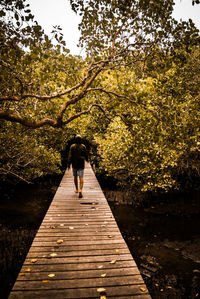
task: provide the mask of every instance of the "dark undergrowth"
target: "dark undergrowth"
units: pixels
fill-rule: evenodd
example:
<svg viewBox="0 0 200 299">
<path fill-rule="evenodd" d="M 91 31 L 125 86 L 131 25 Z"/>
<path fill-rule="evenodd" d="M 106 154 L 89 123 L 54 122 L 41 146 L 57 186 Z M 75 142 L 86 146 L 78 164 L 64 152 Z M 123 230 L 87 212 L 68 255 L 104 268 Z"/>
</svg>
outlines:
<svg viewBox="0 0 200 299">
<path fill-rule="evenodd" d="M 47 177 L 30 185 L 23 183 L 16 186 L 7 183 L 1 184 L 0 215 L 0 292 L 0 299 L 7 299 L 30 247 L 36 233 L 41 223 L 52 200 L 61 178 L 59 175 L 54 177 Z"/>
</svg>

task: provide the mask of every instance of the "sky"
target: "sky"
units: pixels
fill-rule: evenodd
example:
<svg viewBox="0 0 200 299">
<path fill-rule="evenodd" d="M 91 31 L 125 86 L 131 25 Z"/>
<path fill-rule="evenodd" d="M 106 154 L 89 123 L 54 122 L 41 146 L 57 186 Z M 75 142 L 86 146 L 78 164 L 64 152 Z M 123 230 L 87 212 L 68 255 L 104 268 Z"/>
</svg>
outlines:
<svg viewBox="0 0 200 299">
<path fill-rule="evenodd" d="M 64 38 L 67 47 L 73 55 L 77 55 L 81 54 L 80 50 L 77 46 L 79 39 L 80 34 L 78 30 L 78 25 L 81 19 L 72 11 L 68 0 L 26 0 L 30 5 L 31 10 L 35 18 L 42 27 L 47 35 L 50 35 L 54 25 L 60 25 L 63 30 Z M 178 20 L 181 19 L 187 21 L 190 17 L 200 30 L 200 5 L 191 6 L 192 0 L 175 0 L 175 4 L 173 16 Z"/>
</svg>

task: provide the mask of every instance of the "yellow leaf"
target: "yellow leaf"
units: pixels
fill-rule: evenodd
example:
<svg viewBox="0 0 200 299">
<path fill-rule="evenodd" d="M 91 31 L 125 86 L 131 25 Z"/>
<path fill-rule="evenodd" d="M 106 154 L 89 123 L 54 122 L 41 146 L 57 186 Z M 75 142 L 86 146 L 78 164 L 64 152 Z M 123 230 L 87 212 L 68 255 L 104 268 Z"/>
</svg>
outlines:
<svg viewBox="0 0 200 299">
<path fill-rule="evenodd" d="M 75 228 L 71 226 L 70 227 L 69 225 L 69 229 L 72 230 Z"/>
<path fill-rule="evenodd" d="M 55 253 L 51 253 L 50 256 L 53 257 L 57 256 L 57 254 Z"/>
<path fill-rule="evenodd" d="M 33 263 L 37 262 L 37 259 L 31 259 L 32 264 Z"/>
<path fill-rule="evenodd" d="M 113 238 L 113 236 L 111 235 L 109 235 L 108 238 Z"/>
<path fill-rule="evenodd" d="M 50 281 L 48 280 L 42 280 L 43 283 L 48 283 Z"/>
<path fill-rule="evenodd" d="M 102 276 L 100 277 L 104 277 L 103 278 L 107 276 L 107 274 L 105 273 L 100 275 Z"/>
<path fill-rule="evenodd" d="M 118 253 L 119 253 L 119 249 L 114 250 Z"/>
<path fill-rule="evenodd" d="M 55 274 L 52 273 L 47 276 L 49 277 L 55 277 Z"/>
<path fill-rule="evenodd" d="M 100 296 L 100 299 L 106 299 L 107 297 L 103 295 L 104 296 Z"/>
<path fill-rule="evenodd" d="M 100 292 L 105 292 L 107 290 L 104 288 L 99 288 L 98 287 L 97 292 L 102 293 Z"/>
<path fill-rule="evenodd" d="M 55 226 L 50 226 L 51 229 L 55 229 Z"/>
<path fill-rule="evenodd" d="M 112 260 L 111 262 L 110 260 L 110 264 L 115 264 L 116 262 L 116 260 Z"/>
<path fill-rule="evenodd" d="M 56 241 L 58 242 L 56 243 L 60 244 L 64 242 L 64 241 L 60 239 Z"/>
<path fill-rule="evenodd" d="M 87 222 L 85 225 L 86 226 L 88 226 Z"/>
<path fill-rule="evenodd" d="M 146 292 L 148 290 L 144 287 L 140 287 L 140 289 L 142 292 Z"/>
<path fill-rule="evenodd" d="M 165 291 L 163 290 L 165 289 L 160 289 L 161 292 Z"/>
<path fill-rule="evenodd" d="M 29 272 L 32 270 L 29 268 L 28 268 L 24 271 Z"/>
<path fill-rule="evenodd" d="M 19 273 L 19 276 L 24 276 L 26 274 L 24 273 Z"/>
<path fill-rule="evenodd" d="M 172 289 L 172 287 L 171 286 L 167 286 L 168 289 Z"/>
<path fill-rule="evenodd" d="M 65 224 L 60 224 L 61 227 L 65 226 L 63 225 Z"/>
<path fill-rule="evenodd" d="M 101 266 L 98 266 L 98 270 L 99 269 L 103 268 L 103 265 L 99 265 Z"/>
</svg>

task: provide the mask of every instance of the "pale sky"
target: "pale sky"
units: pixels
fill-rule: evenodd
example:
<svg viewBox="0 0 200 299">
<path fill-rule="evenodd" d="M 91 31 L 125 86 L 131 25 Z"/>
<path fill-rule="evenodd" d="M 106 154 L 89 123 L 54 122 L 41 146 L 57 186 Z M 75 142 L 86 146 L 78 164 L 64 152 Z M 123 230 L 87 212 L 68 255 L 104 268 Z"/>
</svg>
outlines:
<svg viewBox="0 0 200 299">
<path fill-rule="evenodd" d="M 63 30 L 61 31 L 64 35 L 64 39 L 66 43 L 67 48 L 70 49 L 71 54 L 78 55 L 80 54 L 80 49 L 76 45 L 78 44 L 79 38 L 78 24 L 81 19 L 72 11 L 68 0 L 27 0 L 27 3 L 29 3 L 32 12 L 38 22 L 43 28 L 46 34 L 50 35 L 54 25 L 60 25 Z M 176 4 L 174 8 L 174 17 L 178 20 L 182 19 L 187 21 L 190 17 L 200 30 L 200 5 L 191 6 L 192 0 L 175 0 Z"/>
</svg>

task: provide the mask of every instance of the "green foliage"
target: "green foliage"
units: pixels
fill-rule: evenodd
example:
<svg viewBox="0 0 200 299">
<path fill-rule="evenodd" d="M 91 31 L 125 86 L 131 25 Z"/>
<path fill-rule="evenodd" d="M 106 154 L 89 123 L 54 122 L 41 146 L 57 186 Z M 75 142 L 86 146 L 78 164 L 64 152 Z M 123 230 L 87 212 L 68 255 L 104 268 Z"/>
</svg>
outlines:
<svg viewBox="0 0 200 299">
<path fill-rule="evenodd" d="M 151 52 L 154 47 L 161 47 L 166 50 L 185 44 L 190 45 L 192 40 L 193 44 L 199 41 L 198 31 L 192 21 L 178 23 L 172 16 L 174 0 L 133 0 L 129 1 L 113 0 L 82 0 L 78 1 L 74 0 L 70 0 L 71 5 L 73 10 L 81 16 L 82 20 L 79 26 L 81 33 L 81 45 L 87 49 L 88 53 L 98 55 L 104 53 L 126 52 L 127 50 L 134 51 L 138 49 L 144 53 Z"/>
<path fill-rule="evenodd" d="M 5 123 L 7 124 L 1 122 L 1 126 L 0 137 L 1 141 L 0 148 L 1 155 L 0 162 L 0 171 L 2 179 L 7 179 L 13 182 L 16 182 L 20 180 L 24 180 L 30 182 L 34 179 L 38 177 L 43 176 L 50 174 L 60 173 L 60 164 L 61 162 L 60 155 L 54 144 L 50 144 L 51 140 L 48 135 L 46 136 L 42 130 L 36 130 L 34 131 L 12 123 Z"/>
<path fill-rule="evenodd" d="M 154 78 L 150 77 L 138 80 L 133 69 L 126 72 L 126 76 L 122 73 L 113 71 L 108 82 L 106 77 L 104 83 L 104 88 L 108 83 L 110 88 L 112 84 L 126 96 L 122 98 L 112 107 L 113 111 L 112 113 L 118 115 L 111 122 L 103 136 L 96 135 L 96 141 L 99 146 L 99 153 L 101 157 L 101 170 L 105 169 L 110 176 L 114 176 L 122 185 L 134 186 L 143 191 L 168 190 L 174 188 L 179 188 L 179 181 L 177 181 L 179 174 L 187 176 L 191 178 L 200 174 L 199 154 L 200 152 L 199 112 L 200 108 L 199 93 L 199 53 L 198 49 L 193 48 L 190 55 L 183 51 L 175 53 L 177 58 L 185 54 L 185 62 L 180 61 L 175 64 L 172 58 L 166 56 L 166 65 L 162 71 L 157 72 L 157 78 L 155 78 L 155 71 L 153 70 Z"/>
<path fill-rule="evenodd" d="M 73 57 L 65 47 L 60 27 L 54 27 L 52 32 L 54 41 L 49 39 L 34 18 L 24 1 L 16 0 L 2 0 L 0 28 L 0 60 L 0 116 L 1 120 L 0 173 L 4 179 L 20 179 L 28 181 L 43 175 L 60 172 L 60 153 L 74 133 L 79 133 L 92 144 L 91 161 L 99 167 L 98 171 L 105 171 L 118 180 L 121 185 L 136 188 L 143 191 L 167 190 L 179 187 L 178 176 L 185 174 L 191 177 L 200 174 L 199 155 L 199 102 L 199 67 L 200 63 L 199 50 L 199 34 L 192 21 L 178 23 L 171 16 L 174 1 L 154 1 L 148 0 L 122 1 L 104 0 L 92 1 L 88 0 L 70 1 L 74 10 L 83 15 L 80 27 L 82 34 L 82 45 L 86 46 L 89 56 L 84 59 L 80 57 Z"/>
</svg>

